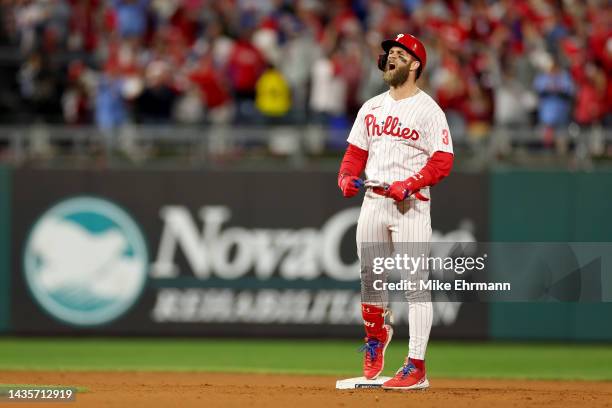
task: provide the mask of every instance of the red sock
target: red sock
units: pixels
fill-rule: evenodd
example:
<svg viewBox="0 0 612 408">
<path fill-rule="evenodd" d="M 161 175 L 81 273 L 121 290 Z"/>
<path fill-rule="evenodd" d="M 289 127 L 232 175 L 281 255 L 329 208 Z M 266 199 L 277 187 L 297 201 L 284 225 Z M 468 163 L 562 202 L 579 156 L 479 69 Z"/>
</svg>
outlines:
<svg viewBox="0 0 612 408">
<path fill-rule="evenodd" d="M 369 338 L 374 338 L 381 341 L 386 341 L 387 332 L 384 329 L 384 309 L 380 307 L 374 305 L 362 303 L 362 317 L 363 317 L 366 335 Z"/>
<path fill-rule="evenodd" d="M 418 369 L 422 371 L 424 371 L 425 367 L 424 360 L 415 359 L 413 358 L 409 358 L 409 361 L 413 363 L 414 366 Z"/>
</svg>

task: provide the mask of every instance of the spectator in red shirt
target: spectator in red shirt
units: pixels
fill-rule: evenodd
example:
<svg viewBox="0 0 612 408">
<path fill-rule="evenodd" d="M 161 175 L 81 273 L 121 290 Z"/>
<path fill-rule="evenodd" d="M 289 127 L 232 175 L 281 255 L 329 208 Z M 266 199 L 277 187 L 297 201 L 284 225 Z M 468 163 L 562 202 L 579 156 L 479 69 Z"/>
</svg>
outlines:
<svg viewBox="0 0 612 408">
<path fill-rule="evenodd" d="M 238 110 L 239 120 L 243 120 L 250 121 L 254 119 L 256 112 L 254 107 L 255 91 L 256 84 L 259 77 L 263 72 L 266 66 L 264 58 L 258 49 L 251 43 L 251 31 L 247 30 L 235 43 L 228 60 L 227 71 L 234 94 Z"/>
<path fill-rule="evenodd" d="M 606 81 L 605 74 L 597 67 L 593 64 L 587 64 L 581 76 L 577 82 L 577 89 L 574 113 L 574 118 L 579 125 L 586 127 L 599 123 L 603 118 L 605 114 Z"/>
<path fill-rule="evenodd" d="M 213 123 L 230 120 L 231 110 L 231 98 L 223 78 L 219 75 L 219 70 L 215 69 L 213 62 L 213 55 L 210 53 L 201 58 L 196 66 L 188 75 L 189 80 L 196 85 L 199 89 L 203 104 L 208 112 L 208 118 Z"/>
</svg>

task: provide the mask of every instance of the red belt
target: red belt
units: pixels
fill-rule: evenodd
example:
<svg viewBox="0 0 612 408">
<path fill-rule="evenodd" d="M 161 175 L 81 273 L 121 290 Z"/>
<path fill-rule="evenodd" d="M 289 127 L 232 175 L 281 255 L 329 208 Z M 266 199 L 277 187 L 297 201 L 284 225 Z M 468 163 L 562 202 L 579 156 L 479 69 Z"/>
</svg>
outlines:
<svg viewBox="0 0 612 408">
<path fill-rule="evenodd" d="M 379 195 L 386 196 L 384 197 L 388 196 L 388 189 L 386 189 L 382 187 L 374 187 L 370 189 L 373 190 L 371 191 Z"/>
</svg>

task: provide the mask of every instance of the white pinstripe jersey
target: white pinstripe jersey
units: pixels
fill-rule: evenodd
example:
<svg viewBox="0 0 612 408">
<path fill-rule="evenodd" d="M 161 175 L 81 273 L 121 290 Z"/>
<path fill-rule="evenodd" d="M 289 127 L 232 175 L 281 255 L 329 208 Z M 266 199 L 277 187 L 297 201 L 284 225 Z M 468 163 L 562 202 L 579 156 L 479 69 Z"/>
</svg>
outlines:
<svg viewBox="0 0 612 408">
<path fill-rule="evenodd" d="M 396 181 L 404 180 L 421 170 L 434 152 L 439 151 L 453 153 L 452 141 L 447 121 L 444 113 L 437 103 L 421 89 L 416 95 L 396 101 L 391 96 L 388 91 L 370 99 L 361 107 L 348 138 L 348 142 L 368 152 L 368 158 L 365 170 L 366 179 L 376 180 L 390 184 Z M 428 191 L 423 191 L 424 195 L 429 196 Z"/>
</svg>

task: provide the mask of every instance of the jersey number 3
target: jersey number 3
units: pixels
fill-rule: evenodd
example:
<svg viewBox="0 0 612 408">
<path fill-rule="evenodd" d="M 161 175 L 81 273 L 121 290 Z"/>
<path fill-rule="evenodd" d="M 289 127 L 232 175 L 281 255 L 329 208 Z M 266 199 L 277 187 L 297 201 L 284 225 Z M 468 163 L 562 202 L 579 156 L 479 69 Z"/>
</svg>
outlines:
<svg viewBox="0 0 612 408">
<path fill-rule="evenodd" d="M 449 143 L 449 131 L 446 129 L 445 128 L 442 132 L 443 137 L 442 138 L 442 142 L 446 145 L 450 144 Z"/>
</svg>

